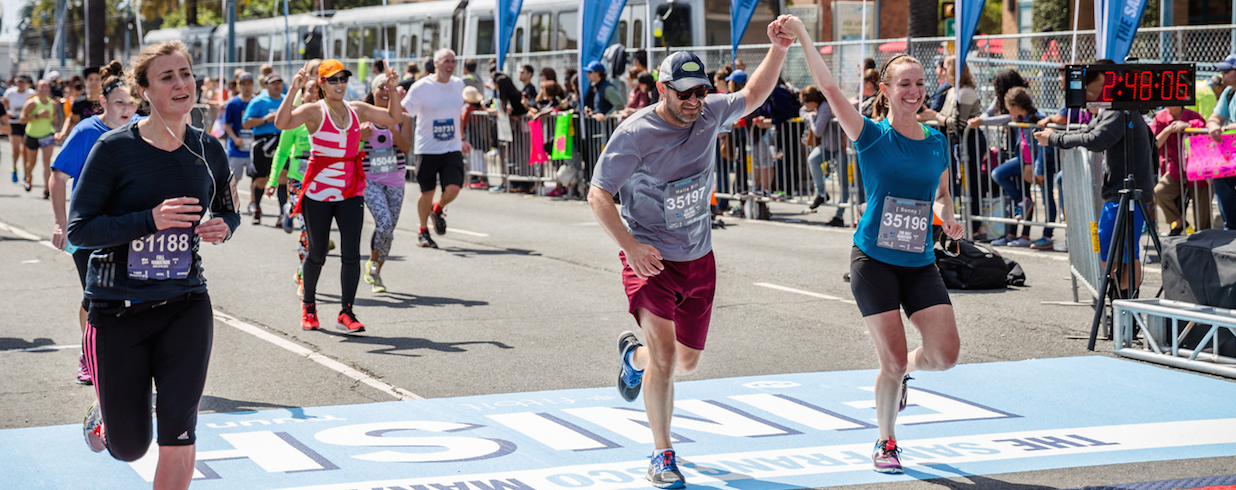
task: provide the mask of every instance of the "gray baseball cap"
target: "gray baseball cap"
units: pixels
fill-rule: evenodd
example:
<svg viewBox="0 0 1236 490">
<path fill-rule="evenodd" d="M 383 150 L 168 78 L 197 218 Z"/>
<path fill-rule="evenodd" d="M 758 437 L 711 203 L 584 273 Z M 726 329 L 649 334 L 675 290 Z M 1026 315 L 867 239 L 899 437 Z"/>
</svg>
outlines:
<svg viewBox="0 0 1236 490">
<path fill-rule="evenodd" d="M 658 80 L 676 91 L 685 91 L 700 86 L 712 87 L 707 75 L 704 70 L 703 62 L 693 53 L 686 51 L 680 51 L 672 54 L 661 62 L 659 69 L 659 75 Z"/>
</svg>

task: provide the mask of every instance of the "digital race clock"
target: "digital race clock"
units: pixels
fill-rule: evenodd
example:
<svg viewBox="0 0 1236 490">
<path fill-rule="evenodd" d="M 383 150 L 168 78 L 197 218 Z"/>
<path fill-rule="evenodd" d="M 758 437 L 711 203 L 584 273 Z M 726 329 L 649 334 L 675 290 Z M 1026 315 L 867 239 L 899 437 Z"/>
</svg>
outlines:
<svg viewBox="0 0 1236 490">
<path fill-rule="evenodd" d="M 1196 67 L 1191 64 L 1103 64 L 1070 66 L 1066 68 L 1066 107 L 1079 107 L 1144 110 L 1170 106 L 1188 106 L 1196 103 L 1195 85 Z M 1085 74 L 1092 69 L 1102 72 L 1103 83 L 1102 92 L 1097 100 L 1087 100 L 1084 84 Z"/>
</svg>

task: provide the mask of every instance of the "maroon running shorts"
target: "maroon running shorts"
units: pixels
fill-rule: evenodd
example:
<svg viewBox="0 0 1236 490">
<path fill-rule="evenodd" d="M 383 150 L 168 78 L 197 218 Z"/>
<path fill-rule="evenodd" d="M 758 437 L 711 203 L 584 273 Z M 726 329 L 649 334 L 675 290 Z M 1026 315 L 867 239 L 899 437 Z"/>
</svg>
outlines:
<svg viewBox="0 0 1236 490">
<path fill-rule="evenodd" d="M 624 254 L 620 251 L 620 259 L 623 265 L 623 283 L 630 302 L 629 312 L 639 321 L 637 310 L 643 307 L 658 317 L 674 321 L 677 341 L 692 349 L 703 350 L 709 327 L 716 283 L 715 255 L 710 251 L 706 256 L 687 262 L 660 261 L 665 268 L 661 273 L 646 279 L 639 278 L 627 262 Z"/>
</svg>

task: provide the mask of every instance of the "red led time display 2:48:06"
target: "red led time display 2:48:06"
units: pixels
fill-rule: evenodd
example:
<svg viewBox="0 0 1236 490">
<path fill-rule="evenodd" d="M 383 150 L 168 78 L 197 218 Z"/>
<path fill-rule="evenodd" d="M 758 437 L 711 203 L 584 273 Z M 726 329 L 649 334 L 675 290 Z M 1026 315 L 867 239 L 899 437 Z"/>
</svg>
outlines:
<svg viewBox="0 0 1236 490">
<path fill-rule="evenodd" d="M 1183 101 L 1189 99 L 1190 83 L 1191 78 L 1186 70 L 1172 71 L 1153 71 L 1147 70 L 1122 72 L 1109 70 L 1104 72 L 1104 85 L 1101 97 L 1102 101 L 1142 101 L 1146 102 L 1161 101 Z"/>
</svg>

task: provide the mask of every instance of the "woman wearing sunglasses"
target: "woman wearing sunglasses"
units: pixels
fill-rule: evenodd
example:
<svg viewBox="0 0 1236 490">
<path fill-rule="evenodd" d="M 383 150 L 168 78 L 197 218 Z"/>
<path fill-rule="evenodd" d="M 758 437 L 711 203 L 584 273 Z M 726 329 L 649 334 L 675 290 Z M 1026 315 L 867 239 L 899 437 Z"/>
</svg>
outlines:
<svg viewBox="0 0 1236 490">
<path fill-rule="evenodd" d="M 318 330 L 319 323 L 316 307 L 316 287 L 327 252 L 332 219 L 340 231 L 342 304 L 336 327 L 349 333 L 362 333 L 366 328 L 354 315 L 353 306 L 360 277 L 360 237 L 364 214 L 364 194 L 366 185 L 361 136 L 361 124 L 365 122 L 392 128 L 403 120 L 401 109 L 396 103 L 382 108 L 363 102 L 346 103 L 343 99 L 351 73 L 337 59 L 328 59 L 319 64 L 317 70 L 320 100 L 314 104 L 306 104 L 293 108 L 293 97 L 285 97 L 276 115 L 275 124 L 278 129 L 287 130 L 303 125 L 309 130 L 311 153 L 302 184 L 301 196 L 293 213 L 301 213 L 306 225 L 309 247 L 303 274 L 302 329 Z M 311 68 L 311 61 L 294 76 L 290 90 L 294 93 L 302 89 L 308 79 Z M 389 76 L 385 83 L 388 91 L 394 90 L 396 79 Z"/>
</svg>

